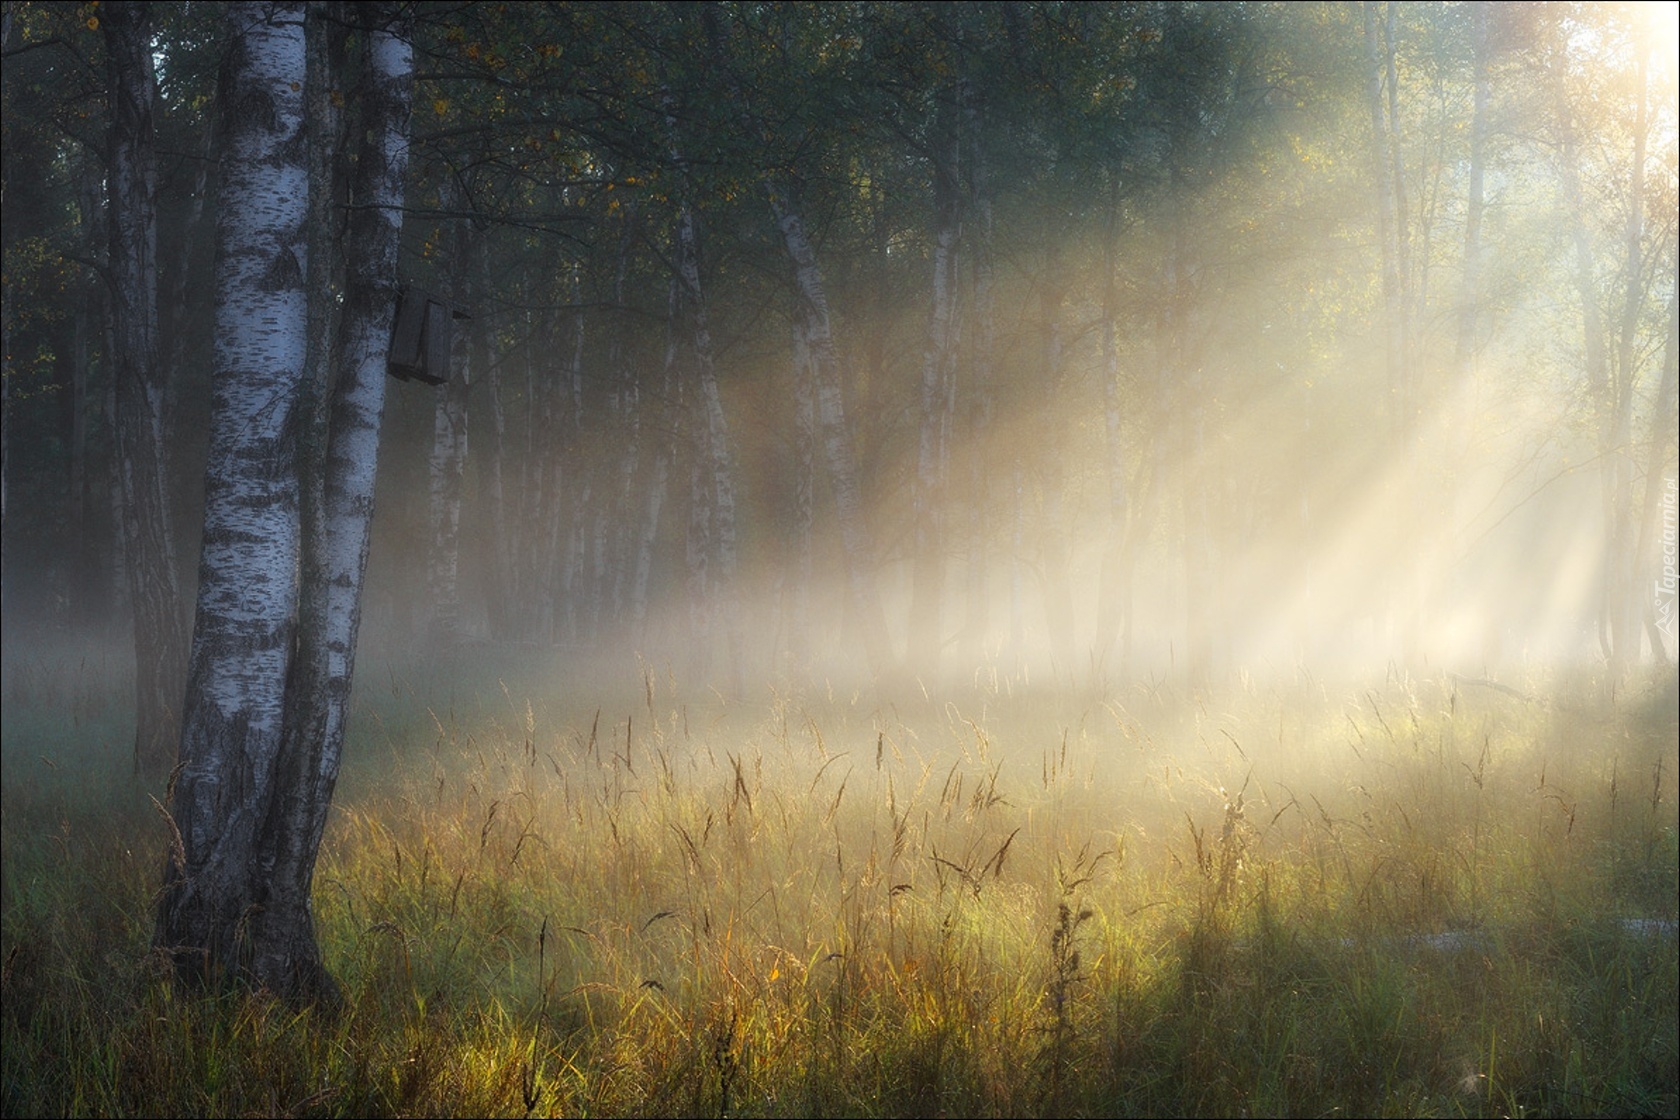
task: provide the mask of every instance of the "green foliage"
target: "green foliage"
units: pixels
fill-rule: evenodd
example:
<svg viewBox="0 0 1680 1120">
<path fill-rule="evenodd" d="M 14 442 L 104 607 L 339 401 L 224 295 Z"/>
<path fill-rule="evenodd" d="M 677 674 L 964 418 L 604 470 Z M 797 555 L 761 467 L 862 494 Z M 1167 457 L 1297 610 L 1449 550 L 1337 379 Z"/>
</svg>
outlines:
<svg viewBox="0 0 1680 1120">
<path fill-rule="evenodd" d="M 1675 722 L 1662 694 L 1604 708 L 1556 681 L 1544 703 L 1430 679 L 1342 691 L 1312 680 L 1191 701 L 1164 690 L 1109 696 L 1083 706 L 1025 692 L 961 694 L 940 709 L 877 709 L 819 694 L 776 694 L 766 706 L 691 696 L 650 668 L 635 691 L 590 686 L 601 708 L 554 705 L 544 684 L 566 669 L 525 659 L 497 685 L 444 672 L 372 668 L 315 888 L 321 944 L 347 995 L 338 1018 L 290 1010 L 261 994 L 180 998 L 148 951 L 151 899 L 168 834 L 145 793 L 123 783 L 115 705 L 74 661 L 8 670 L 4 756 L 3 1110 L 7 1114 L 481 1115 L 1662 1114 L 1674 1109 L 1677 1048 Z"/>
</svg>

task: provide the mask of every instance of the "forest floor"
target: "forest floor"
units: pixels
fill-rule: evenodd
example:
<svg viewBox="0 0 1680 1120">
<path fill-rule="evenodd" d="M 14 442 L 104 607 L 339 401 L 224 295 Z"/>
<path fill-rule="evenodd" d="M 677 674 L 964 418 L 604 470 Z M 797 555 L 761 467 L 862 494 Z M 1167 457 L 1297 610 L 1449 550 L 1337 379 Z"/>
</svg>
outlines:
<svg viewBox="0 0 1680 1120">
<path fill-rule="evenodd" d="M 153 1115 L 1673 1115 L 1680 1103 L 1676 700 L 1672 672 L 1607 701 L 1591 679 L 1512 681 L 1520 695 L 1445 677 L 1334 684 L 1305 675 L 1193 697 L 1166 685 L 1073 696 L 1007 685 L 889 704 L 817 685 L 729 701 L 650 668 L 614 686 L 526 660 L 455 671 L 364 665 L 347 760 L 315 881 L 319 940 L 345 995 L 337 1015 L 289 1008 L 259 993 L 189 998 L 173 991 L 149 944 L 168 826 L 130 769 L 125 693 L 101 660 L 39 656 L 6 664 L 3 733 L 0 1115 Z"/>
</svg>

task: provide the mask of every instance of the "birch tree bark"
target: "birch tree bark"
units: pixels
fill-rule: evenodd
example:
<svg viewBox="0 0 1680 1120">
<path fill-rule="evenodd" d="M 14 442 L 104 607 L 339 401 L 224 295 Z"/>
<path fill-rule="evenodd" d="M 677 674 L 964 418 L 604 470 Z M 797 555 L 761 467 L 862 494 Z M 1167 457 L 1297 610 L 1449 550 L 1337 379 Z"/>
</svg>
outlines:
<svg viewBox="0 0 1680 1120">
<path fill-rule="evenodd" d="M 150 5 L 118 1 L 103 7 L 111 120 L 108 168 L 112 362 L 116 396 L 117 467 L 122 497 L 125 564 L 134 622 L 136 717 L 134 753 L 136 771 L 154 777 L 168 772 L 178 747 L 187 637 L 177 576 L 165 450 L 163 377 L 158 363 L 158 290 L 153 111 L 155 96 Z"/>
<path fill-rule="evenodd" d="M 877 680 L 883 680 L 894 668 L 892 645 L 876 582 L 875 548 L 859 483 L 855 449 L 846 421 L 838 356 L 823 275 L 787 174 L 767 170 L 762 177 L 771 214 L 791 263 L 797 300 L 796 321 L 804 324 L 813 381 L 816 424 L 840 526 L 849 596 L 870 673 Z M 701 15 L 714 58 L 742 110 L 745 125 L 755 134 L 764 135 L 763 123 L 750 111 L 750 103 L 727 61 L 725 31 L 716 6 L 707 4 Z"/>
<path fill-rule="evenodd" d="M 698 236 L 691 207 L 684 203 L 680 209 L 677 234 L 679 290 L 696 393 L 694 402 L 693 497 L 700 520 L 698 541 L 691 534 L 690 563 L 691 588 L 703 617 L 697 637 L 702 650 L 711 644 L 711 631 L 721 624 L 726 641 L 731 687 L 738 696 L 742 690 L 739 620 L 734 597 L 737 565 L 735 491 L 727 425 L 717 381 L 711 336 L 700 279 Z M 710 573 L 710 561 L 716 559 L 716 574 Z M 703 652 L 699 671 L 705 672 Z"/>
<path fill-rule="evenodd" d="M 892 646 L 875 580 L 874 548 L 858 483 L 855 454 L 846 424 L 839 369 L 824 283 L 804 221 L 775 177 L 765 179 L 771 210 L 794 268 L 795 285 L 801 304 L 799 314 L 806 323 L 815 394 L 817 424 L 826 468 L 834 495 L 853 610 L 872 675 L 881 680 L 893 667 Z"/>
<path fill-rule="evenodd" d="M 334 376 L 329 395 L 321 515 L 305 542 L 298 649 L 288 689 L 283 753 L 277 772 L 276 802 L 263 834 L 260 861 L 268 894 L 251 921 L 253 978 L 285 995 L 331 998 L 337 993 L 316 946 L 311 893 L 315 864 L 342 756 L 360 622 L 386 382 L 386 362 L 397 293 L 397 262 L 408 159 L 408 130 L 413 65 L 408 20 L 397 3 L 361 6 L 375 20 L 366 30 L 361 132 L 347 239 L 344 307 L 334 346 Z"/>
<path fill-rule="evenodd" d="M 912 581 L 906 658 L 911 673 L 937 680 L 942 643 L 941 622 L 946 560 L 944 541 L 946 485 L 952 418 L 955 406 L 956 302 L 957 243 L 960 231 L 958 168 L 959 136 L 954 90 L 947 90 L 936 118 L 933 151 L 934 234 L 931 307 L 920 384 L 920 419 L 913 509 L 914 529 Z"/>
<path fill-rule="evenodd" d="M 276 803 L 287 677 L 295 638 L 300 531 L 295 458 L 305 351 L 307 171 L 302 137 L 305 58 L 302 4 L 245 2 L 230 5 L 227 16 L 230 41 L 222 87 L 225 100 L 222 184 L 218 210 L 213 384 L 199 591 L 184 707 L 179 772 L 171 807 L 177 840 L 168 859 L 154 942 L 189 981 L 208 982 L 251 972 L 257 956 L 252 920 L 269 899 L 262 838 Z"/>
<path fill-rule="evenodd" d="M 378 6 L 365 30 L 368 78 L 361 105 L 364 121 L 349 234 L 350 261 L 327 416 L 321 513 L 305 536 L 299 518 L 298 446 L 310 417 L 302 401 L 307 313 L 304 272 L 308 182 L 303 134 L 304 36 L 302 4 L 239 3 L 227 11 L 232 41 L 223 88 L 229 101 L 218 217 L 216 352 L 200 593 L 173 810 L 176 841 L 167 866 L 154 944 L 173 957 L 181 979 L 204 985 L 239 979 L 296 1001 L 336 1002 L 338 990 L 319 958 L 310 899 L 314 866 L 339 766 L 354 664 L 396 279 L 412 56 L 396 6 Z"/>
</svg>

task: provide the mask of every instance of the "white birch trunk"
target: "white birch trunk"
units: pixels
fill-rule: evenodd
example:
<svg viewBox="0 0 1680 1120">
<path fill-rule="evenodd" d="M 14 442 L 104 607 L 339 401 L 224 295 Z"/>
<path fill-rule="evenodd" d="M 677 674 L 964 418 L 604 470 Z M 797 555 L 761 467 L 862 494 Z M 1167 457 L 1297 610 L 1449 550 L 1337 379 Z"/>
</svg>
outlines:
<svg viewBox="0 0 1680 1120">
<path fill-rule="evenodd" d="M 182 843 L 169 858 L 156 935 L 158 948 L 172 954 L 183 977 L 198 980 L 247 973 L 252 961 L 250 916 L 268 897 L 257 845 L 272 808 L 294 631 L 299 555 L 298 499 L 294 463 L 305 347 L 305 236 L 307 177 L 302 139 L 305 58 L 302 4 L 235 3 L 227 10 L 231 42 L 223 86 L 227 106 L 219 212 L 212 398 L 200 582 L 172 815 Z"/>
<path fill-rule="evenodd" d="M 342 757 L 360 621 L 387 376 L 387 355 L 397 292 L 397 262 L 408 159 L 408 128 L 413 54 L 406 21 L 398 18 L 393 4 L 374 9 L 387 23 L 369 28 L 362 105 L 364 117 L 348 235 L 344 307 L 336 338 L 324 444 L 323 508 L 318 530 L 306 541 L 298 658 L 289 691 L 281 800 L 263 844 L 270 896 L 252 923 L 256 950 L 252 970 L 266 985 L 308 996 L 335 994 L 316 948 L 311 893 L 314 867 Z"/>
<path fill-rule="evenodd" d="M 824 460 L 834 494 L 855 621 L 859 627 L 870 672 L 878 679 L 885 677 L 893 667 L 892 647 L 876 585 L 874 546 L 858 484 L 854 450 L 845 419 L 839 368 L 824 285 L 811 242 L 798 212 L 773 181 L 765 181 L 773 215 L 794 268 L 796 286 L 801 302 L 801 314 L 809 326 L 808 337 L 814 377 L 817 422 Z"/>
<path fill-rule="evenodd" d="M 698 237 L 691 208 L 684 204 L 679 217 L 679 276 L 689 331 L 697 393 L 695 405 L 699 412 L 695 469 L 703 493 L 698 502 L 707 511 L 705 531 L 708 550 L 716 559 L 716 572 L 701 589 L 707 621 L 700 639 L 710 645 L 709 631 L 722 626 L 729 664 L 730 684 L 736 696 L 742 692 L 740 625 L 735 586 L 737 566 L 735 492 L 728 429 L 717 381 L 712 342 L 700 278 Z"/>
<path fill-rule="evenodd" d="M 957 182 L 959 138 L 952 111 L 948 106 L 940 111 L 934 161 L 934 243 L 931 309 L 920 384 L 920 419 L 913 513 L 914 527 L 912 583 L 906 655 L 910 672 L 937 679 L 942 643 L 942 608 L 945 564 L 944 531 L 945 482 L 952 411 L 955 406 L 956 293 L 955 273 L 959 223 Z"/>
</svg>

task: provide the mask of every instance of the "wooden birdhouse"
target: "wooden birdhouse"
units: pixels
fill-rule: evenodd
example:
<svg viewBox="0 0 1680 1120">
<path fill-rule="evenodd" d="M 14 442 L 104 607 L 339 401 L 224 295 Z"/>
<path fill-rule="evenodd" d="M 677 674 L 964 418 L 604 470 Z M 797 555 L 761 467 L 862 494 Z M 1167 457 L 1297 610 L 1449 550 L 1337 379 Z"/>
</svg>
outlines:
<svg viewBox="0 0 1680 1120">
<path fill-rule="evenodd" d="M 388 357 L 388 373 L 402 380 L 416 380 L 432 385 L 441 385 L 450 378 L 453 318 L 468 318 L 419 288 L 403 287 L 399 291 Z"/>
</svg>

